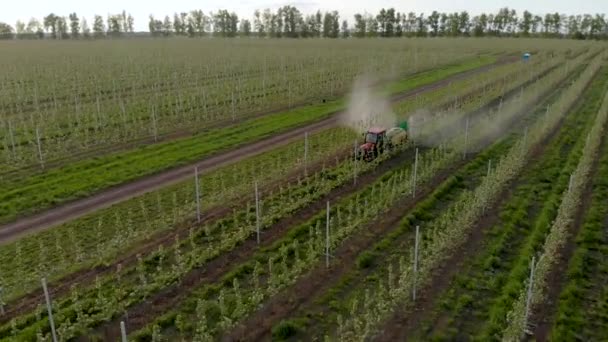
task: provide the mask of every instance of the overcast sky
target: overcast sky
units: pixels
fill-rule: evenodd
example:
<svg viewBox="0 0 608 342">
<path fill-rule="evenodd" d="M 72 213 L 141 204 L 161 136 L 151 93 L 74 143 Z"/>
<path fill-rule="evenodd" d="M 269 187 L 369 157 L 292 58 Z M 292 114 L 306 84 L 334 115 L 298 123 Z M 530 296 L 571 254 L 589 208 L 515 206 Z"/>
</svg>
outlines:
<svg viewBox="0 0 608 342">
<path fill-rule="evenodd" d="M 287 4 L 297 6 L 303 13 L 311 13 L 317 10 L 339 10 L 342 19 L 346 19 L 352 24 L 354 14 L 366 12 L 375 13 L 381 8 L 393 7 L 401 12 L 420 12 L 429 13 L 434 10 L 448 12 L 468 10 L 472 15 L 483 12 L 494 12 L 503 7 L 515 8 L 519 13 L 526 9 L 536 14 L 543 14 L 547 12 L 555 12 L 571 14 L 598 13 L 608 13 L 608 0 L 418 0 L 403 0 L 399 1 L 383 0 L 301 0 L 292 2 L 267 0 L 175 0 L 171 1 L 145 0 L 98 0 L 94 1 L 78 0 L 12 0 L 3 5 L 0 11 L 0 21 L 14 25 L 17 20 L 28 21 L 32 16 L 40 19 L 51 12 L 65 16 L 74 11 L 80 16 L 85 16 L 90 23 L 94 14 L 105 16 L 110 13 L 120 13 L 123 9 L 134 16 L 137 30 L 147 30 L 148 16 L 152 14 L 159 17 L 176 12 L 185 12 L 195 9 L 201 9 L 206 13 L 220 9 L 227 9 L 235 12 L 242 18 L 252 18 L 254 10 L 268 8 L 274 9 Z"/>
</svg>

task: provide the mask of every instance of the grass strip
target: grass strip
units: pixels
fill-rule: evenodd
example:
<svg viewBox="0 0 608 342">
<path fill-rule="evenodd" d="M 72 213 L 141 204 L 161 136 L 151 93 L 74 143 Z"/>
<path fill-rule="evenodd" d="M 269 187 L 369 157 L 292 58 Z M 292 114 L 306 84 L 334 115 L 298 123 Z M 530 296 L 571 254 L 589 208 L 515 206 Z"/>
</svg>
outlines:
<svg viewBox="0 0 608 342">
<path fill-rule="evenodd" d="M 344 108 L 346 103 L 344 99 L 323 103 L 248 120 L 236 126 L 232 126 L 165 143 L 144 146 L 128 151 L 77 162 L 28 177 L 0 187 L 0 222 L 8 222 L 16 218 L 72 200 L 85 197 L 108 187 L 124 183 L 143 176 L 157 173 L 168 168 L 186 164 L 223 151 L 234 148 L 247 142 L 257 140 L 308 123 L 323 119 Z M 495 62 L 495 57 L 482 57 L 465 63 L 419 74 L 402 82 L 396 89 L 413 89 L 419 86 L 432 83 L 452 75 Z"/>
</svg>

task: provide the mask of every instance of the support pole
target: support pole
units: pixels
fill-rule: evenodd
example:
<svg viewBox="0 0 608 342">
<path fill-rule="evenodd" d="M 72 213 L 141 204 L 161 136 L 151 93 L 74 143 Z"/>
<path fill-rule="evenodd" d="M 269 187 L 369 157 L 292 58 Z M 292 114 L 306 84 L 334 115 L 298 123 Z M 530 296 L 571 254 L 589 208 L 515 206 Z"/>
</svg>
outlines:
<svg viewBox="0 0 608 342">
<path fill-rule="evenodd" d="M 355 139 L 354 144 L 354 157 L 353 161 L 354 165 L 353 169 L 354 175 L 354 185 L 358 184 L 357 183 L 357 157 L 358 159 L 357 152 L 357 142 Z"/>
<path fill-rule="evenodd" d="M 327 200 L 326 217 L 326 265 L 327 269 L 329 266 L 329 247 L 330 239 L 329 235 L 330 223 L 330 204 Z"/>
<path fill-rule="evenodd" d="M 3 293 L 3 289 L 4 288 L 0 287 L 0 316 L 3 316 L 5 314 L 4 303 L 2 297 Z"/>
<path fill-rule="evenodd" d="M 415 160 L 413 178 L 413 196 L 415 199 L 416 193 L 417 173 L 418 163 L 418 148 L 416 148 L 415 153 Z"/>
<path fill-rule="evenodd" d="M 573 184 L 574 174 L 571 174 L 569 180 L 568 193 L 570 193 L 572 189 Z"/>
<path fill-rule="evenodd" d="M 527 137 L 528 129 L 527 125 L 524 129 L 523 140 L 523 146 L 525 147 L 527 144 Z"/>
<path fill-rule="evenodd" d="M 467 154 L 468 142 L 469 119 L 468 117 L 466 121 L 465 132 L 465 138 L 463 155 L 463 159 L 466 159 Z"/>
<path fill-rule="evenodd" d="M 153 106 L 152 109 L 152 114 L 153 128 L 154 138 L 155 142 L 156 142 L 158 138 L 158 134 L 157 123 L 155 106 Z"/>
<path fill-rule="evenodd" d="M 530 266 L 530 271 L 529 282 L 527 292 L 526 304 L 524 320 L 524 329 L 526 329 L 529 316 L 530 305 L 531 303 L 533 292 L 533 285 L 535 269 L 536 268 L 535 257 L 533 257 Z"/>
<path fill-rule="evenodd" d="M 231 99 L 232 115 L 232 119 L 234 122 L 236 118 L 235 111 L 235 103 L 234 90 L 231 94 Z"/>
<path fill-rule="evenodd" d="M 413 264 L 414 271 L 414 275 L 412 292 L 412 296 L 414 301 L 416 300 L 416 291 L 417 279 L 418 265 L 419 237 L 419 226 L 416 226 L 415 244 L 414 259 L 414 266 Z"/>
<path fill-rule="evenodd" d="M 197 221 L 200 225 L 201 221 L 201 213 L 200 194 L 200 188 L 198 174 L 198 168 L 196 165 L 195 170 L 195 179 L 196 199 L 196 207 Z"/>
<path fill-rule="evenodd" d="M 492 162 L 490 158 L 488 161 L 488 164 L 487 173 L 486 177 L 490 177 L 489 176 L 491 172 L 491 162 Z"/>
<path fill-rule="evenodd" d="M 39 159 L 41 167 L 42 168 L 44 169 L 44 165 L 41 147 L 41 140 L 38 126 L 36 129 L 37 148 L 39 157 Z"/>
<path fill-rule="evenodd" d="M 9 119 L 8 124 L 9 132 L 13 157 L 16 158 L 15 142 L 14 133 L 13 133 L 11 121 Z"/>
<path fill-rule="evenodd" d="M 99 95 L 97 95 L 96 98 L 96 110 L 97 108 L 96 117 L 96 130 L 99 130 L 101 113 L 100 106 L 100 102 Z M 120 102 L 121 108 L 121 109 L 123 108 L 122 101 Z M 123 111 L 124 113 L 124 110 Z"/>
<path fill-rule="evenodd" d="M 260 242 L 260 210 L 259 197 L 258 184 L 256 180 L 255 185 L 255 197 L 256 205 L 255 203 L 256 213 L 256 227 L 257 243 L 259 246 Z"/>
<path fill-rule="evenodd" d="M 121 334 L 122 342 L 127 342 L 127 338 L 126 329 L 124 321 L 121 321 L 120 324 Z"/>
<path fill-rule="evenodd" d="M 44 293 L 46 302 L 49 320 L 50 325 L 51 329 L 52 337 L 53 342 L 58 342 L 57 338 L 54 321 L 52 311 L 52 306 L 47 286 L 46 278 L 42 278 L 42 280 L 41 280 Z"/>
<path fill-rule="evenodd" d="M 308 175 L 307 172 L 308 152 L 308 132 L 305 132 L 305 137 L 304 156 L 304 171 L 305 177 Z"/>
</svg>

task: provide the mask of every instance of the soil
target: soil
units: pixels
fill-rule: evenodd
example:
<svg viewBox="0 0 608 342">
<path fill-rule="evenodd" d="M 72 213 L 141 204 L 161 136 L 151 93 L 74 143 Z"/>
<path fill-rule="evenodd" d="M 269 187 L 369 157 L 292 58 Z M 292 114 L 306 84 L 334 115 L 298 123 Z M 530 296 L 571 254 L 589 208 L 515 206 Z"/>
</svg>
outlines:
<svg viewBox="0 0 608 342">
<path fill-rule="evenodd" d="M 194 129 L 179 129 L 175 131 L 162 134 L 156 137 L 152 136 L 145 136 L 122 143 L 116 144 L 109 146 L 99 146 L 83 151 L 74 153 L 68 157 L 59 158 L 45 162 L 45 168 L 52 168 L 60 166 L 66 163 L 89 157 L 93 157 L 109 153 L 121 151 L 144 145 L 169 141 L 185 137 L 202 133 L 209 130 L 225 128 L 235 124 L 233 118 L 227 118 L 216 121 L 202 128 Z M 250 112 L 240 117 L 241 121 L 253 119 L 293 109 L 302 106 L 309 105 L 319 100 L 318 98 L 311 99 L 279 107 L 270 110 Z M 460 73 L 452 76 L 448 78 L 450 82 L 462 79 L 476 73 L 486 71 L 499 65 L 517 61 L 518 58 L 505 56 L 493 64 Z M 34 172 L 40 169 L 39 164 L 33 164 L 13 171 L 0 172 L 0 178 L 8 179 L 13 177 L 17 177 L 25 171 Z M 393 95 L 392 101 L 398 101 L 408 97 L 408 93 Z M 379 85 L 384 82 L 378 82 L 374 85 Z M 321 100 L 325 104 L 327 98 Z M 131 89 L 128 86 L 126 90 Z M 94 101 L 91 97 L 90 101 Z M 434 84 L 428 86 L 434 86 Z"/>
<path fill-rule="evenodd" d="M 57 219 L 57 224 L 73 218 L 70 214 L 73 210 L 95 210 L 101 207 L 106 199 L 136 191 L 143 193 L 180 180 L 179 177 L 190 177 L 193 165 L 128 184 L 130 187 L 121 187 L 99 194 L 104 196 L 100 200 L 80 201 L 82 205 L 72 209 L 67 206 L 57 208 L 44 215 L 39 215 L 27 220 L 16 222 L 8 233 L 0 229 L 0 243 L 9 241 L 25 233 L 19 229 L 36 230 L 50 227 L 48 220 Z M 53 297 L 61 296 L 69 292 L 72 285 L 92 282 L 96 277 L 113 271 L 119 263 L 124 267 L 134 263 L 138 254 L 144 255 L 156 250 L 159 245 L 168 246 L 174 242 L 176 235 L 187 233 L 190 227 L 195 225 L 194 219 L 180 223 L 173 231 L 162 232 L 132 249 L 126 254 L 114 260 L 111 265 L 78 271 L 52 283 L 49 289 Z M 338 121 L 335 116 L 320 122 L 277 136 L 262 141 L 263 145 L 257 144 L 253 147 L 240 149 L 199 163 L 199 171 L 204 167 L 207 172 L 218 167 L 218 163 L 229 163 L 249 156 L 250 151 L 259 148 L 273 147 L 293 137 L 298 138 L 305 132 L 321 130 L 334 124 Z M 280 221 L 270 229 L 272 234 L 265 232 L 264 245 L 268 244 L 280 237 L 283 231 L 299 222 L 304 222 L 319 210 L 323 209 L 326 200 L 332 200 L 356 191 L 356 187 L 346 186 L 334 190 L 325 198 L 298 212 L 294 217 Z M 40 289 L 9 303 L 4 317 L 0 318 L 0 323 L 8 321 L 12 317 L 31 311 L 43 300 Z M 395 102 L 446 86 L 448 82 L 487 70 L 495 65 L 492 65 L 460 74 L 448 79 L 394 97 Z M 357 186 L 372 182 L 380 175 L 401 162 L 411 154 L 411 150 L 408 154 L 384 163 L 371 173 L 359 176 Z M 219 207 L 209 210 L 203 218 L 205 222 L 212 222 L 232 212 L 232 208 Z M 297 170 L 291 176 L 272 185 L 277 188 L 281 185 L 300 176 L 303 170 Z M 248 248 L 246 244 L 233 251 L 237 255 L 241 253 L 247 254 Z M 214 265 L 229 265 L 236 262 L 227 255 L 228 262 L 216 261 Z M 331 164 L 335 159 L 335 155 L 327 159 Z M 223 266 L 214 266 L 214 270 L 223 270 Z M 33 227 L 39 223 L 48 227 Z M 507 63 L 507 59 L 499 63 Z M 73 215 L 79 216 L 78 212 Z"/>
<path fill-rule="evenodd" d="M 547 293 L 542 305 L 533 308 L 530 322 L 534 323 L 533 336 L 536 341 L 547 341 L 553 324 L 558 306 L 559 296 L 568 279 L 564 276 L 567 272 L 570 260 L 576 248 L 576 237 L 584 222 L 585 215 L 590 207 L 592 199 L 593 185 L 593 179 L 596 174 L 599 167 L 600 158 L 598 157 L 593 162 L 589 177 L 582 196 L 582 201 L 575 214 L 573 222 L 568 228 L 567 240 L 559 253 L 556 264 L 551 268 L 546 281 L 548 285 Z M 600 149 L 598 155 L 599 156 L 606 151 L 605 141 L 606 137 L 603 135 Z"/>
<path fill-rule="evenodd" d="M 434 275 L 432 281 L 419 292 L 415 304 L 410 308 L 398 308 L 394 314 L 385 324 L 376 341 L 387 341 L 407 340 L 423 321 L 429 317 L 436 305 L 436 301 L 442 293 L 448 289 L 454 278 L 462 269 L 466 261 L 478 254 L 483 246 L 483 242 L 489 229 L 500 221 L 500 207 L 512 197 L 519 181 L 515 178 L 498 197 L 499 201 L 490 208 L 471 231 L 466 242 L 453 252 L 451 256 L 442 264 L 450 267 L 441 267 L 433 270 Z M 533 163 L 541 157 L 545 149 L 558 134 L 563 124 L 563 117 L 550 134 L 532 149 L 529 163 Z M 576 107 L 576 103 L 571 107 Z"/>
<path fill-rule="evenodd" d="M 191 227 L 200 227 L 194 218 L 180 222 L 170 230 L 162 231 L 152 236 L 152 237 L 129 249 L 129 251 L 115 258 L 110 265 L 79 270 L 51 283 L 49 289 L 51 296 L 56 297 L 69 293 L 71 286 L 75 284 L 91 284 L 97 276 L 101 276 L 114 271 L 119 264 L 123 267 L 127 267 L 137 262 L 137 255 L 144 256 L 157 250 L 159 246 L 168 247 L 174 244 L 176 236 L 181 240 L 187 236 Z M 5 309 L 5 315 L 0 316 L 0 324 L 7 322 L 13 317 L 32 310 L 44 300 L 41 287 L 27 294 L 10 302 Z M 201 221 L 210 224 L 232 213 L 233 208 L 241 208 L 247 204 L 248 198 L 244 198 L 232 202 L 230 206 L 217 206 L 208 210 L 201 216 Z M 300 177 L 304 176 L 304 168 L 295 170 L 285 177 L 260 188 L 264 192 L 276 191 L 283 185 L 296 181 Z M 333 168 L 335 162 L 351 150 L 347 151 L 341 151 L 325 159 L 309 165 L 310 168 L 320 168 L 323 164 Z"/>
<path fill-rule="evenodd" d="M 363 228 L 364 233 L 353 237 L 344 242 L 332 255 L 332 260 L 329 268 L 326 268 L 324 259 L 316 264 L 312 271 L 299 280 L 292 286 L 271 299 L 262 308 L 239 325 L 227 336 L 222 340 L 231 341 L 249 341 L 268 340 L 270 336 L 270 330 L 280 319 L 287 316 L 313 299 L 324 293 L 341 279 L 354 265 L 353 261 L 360 252 L 369 248 L 376 242 L 379 237 L 383 236 L 393 229 L 402 218 L 405 213 L 414 208 L 418 201 L 433 193 L 434 189 L 466 162 L 462 161 L 437 174 L 428 184 L 417 189 L 416 198 L 410 197 L 404 198 L 394 205 L 389 212 L 383 214 L 381 219 Z"/>
<path fill-rule="evenodd" d="M 216 154 L 192 164 L 172 169 L 107 189 L 87 198 L 76 200 L 32 216 L 22 218 L 10 223 L 0 226 L 0 245 L 8 243 L 27 234 L 44 230 L 95 211 L 163 187 L 179 182 L 192 176 L 194 167 L 198 166 L 200 174 L 204 174 L 223 166 L 263 153 L 301 138 L 305 132 L 315 133 L 338 125 L 340 112 L 336 112 L 331 117 L 284 132 L 228 151 Z M 392 97 L 393 102 L 402 101 L 446 86 L 452 82 L 489 70 L 499 65 L 513 62 L 515 58 L 504 58 L 497 63 L 457 74 L 442 80 Z"/>
<path fill-rule="evenodd" d="M 82 270 L 71 274 L 50 284 L 49 289 L 53 297 L 61 296 L 69 292 L 71 285 L 81 283 L 90 283 L 97 277 L 113 271 L 119 263 L 125 268 L 135 262 L 138 254 L 145 255 L 156 250 L 159 245 L 170 246 L 175 240 L 175 236 L 188 232 L 189 228 L 195 225 L 195 221 L 191 220 L 181 223 L 171 231 L 167 231 L 157 234 L 148 240 L 133 248 L 126 255 L 122 255 L 113 261 L 111 265 Z M 9 303 L 4 316 L 0 318 L 0 323 L 6 322 L 11 318 L 34 309 L 43 299 L 41 288 Z M 15 222 L 13 228 L 18 230 L 12 235 L 6 236 L 4 231 L 0 228 L 0 243 L 5 243 L 19 236 L 18 224 L 22 222 L 31 226 L 39 222 L 46 224 L 49 216 L 63 218 L 61 222 L 68 221 L 72 217 L 66 217 L 65 211 L 70 212 L 70 208 L 59 207 L 43 215 L 33 217 L 30 222 L 22 221 Z M 395 97 L 393 101 L 397 101 L 439 88 L 447 85 L 444 80 Z M 219 207 L 209 210 L 202 219 L 208 223 L 219 219 L 227 214 L 231 213 L 232 208 Z M 302 170 L 297 170 L 289 177 L 273 185 L 277 188 L 282 184 L 295 179 L 302 174 Z M 486 70 L 492 67 L 491 65 L 454 76 L 460 78 Z M 393 164 L 388 162 L 374 171 L 387 170 Z M 334 192 L 339 193 L 339 188 L 331 192 L 329 197 L 338 198 L 332 195 Z M 335 159 L 334 155 L 326 161 L 332 163 Z M 188 171 L 187 177 L 191 175 L 192 165 Z M 505 59 L 499 63 L 505 63 L 510 60 Z M 311 125 L 305 127 L 311 130 Z"/>
<path fill-rule="evenodd" d="M 142 328 L 160 314 L 175 306 L 189 296 L 192 291 L 204 284 L 216 282 L 232 269 L 249 260 L 257 250 L 270 246 L 276 241 L 283 237 L 286 232 L 292 227 L 305 223 L 320 211 L 324 209 L 327 201 L 332 202 L 342 197 L 347 196 L 372 183 L 387 171 L 404 162 L 413 159 L 415 151 L 411 149 L 381 164 L 373 171 L 358 176 L 356 185 L 351 183 L 335 189 L 329 194 L 291 215 L 281 219 L 270 228 L 262 232 L 262 240 L 259 246 L 254 239 L 248 239 L 232 250 L 223 254 L 208 262 L 202 267 L 193 270 L 185 276 L 181 284 L 175 284 L 168 287 L 155 294 L 147 300 L 128 309 L 128 320 L 129 330 L 134 331 Z M 123 318 L 118 318 L 103 325 L 96 330 L 107 340 L 113 340 L 119 337 L 120 332 L 116 327 Z"/>
<path fill-rule="evenodd" d="M 365 233 L 345 241 L 337 251 L 329 269 L 321 262 L 307 275 L 292 286 L 273 298 L 260 310 L 243 322 L 222 340 L 233 341 L 266 340 L 270 339 L 270 331 L 282 318 L 286 317 L 304 307 L 308 306 L 334 285 L 355 266 L 353 261 L 361 251 L 369 248 L 382 236 L 393 230 L 406 213 L 414 207 L 419 199 L 426 197 L 441 183 L 466 163 L 462 160 L 447 170 L 440 173 L 423 188 L 421 193 L 415 199 L 407 198 L 394 205 L 390 211 L 383 215 L 381 219 L 362 229 Z M 497 100 L 490 102 L 487 107 L 494 107 L 501 101 Z M 479 110 L 470 114 L 474 116 L 483 114 L 485 110 Z M 518 89 L 504 95 L 511 96 L 518 93 Z M 470 241 L 479 241 L 476 237 L 472 236 Z M 451 262 L 446 265 L 453 265 Z"/>
<path fill-rule="evenodd" d="M 250 255 L 255 252 L 255 243 L 249 240 L 246 244 L 213 261 L 213 264 L 208 264 L 207 268 L 212 270 L 209 274 L 205 274 L 205 270 L 194 270 L 181 285 L 176 285 L 166 289 L 157 294 L 153 298 L 130 309 L 128 313 L 129 330 L 133 331 L 142 328 L 158 315 L 173 307 L 187 297 L 192 290 L 196 287 L 219 280 L 223 274 L 229 271 L 228 265 L 234 265 L 249 259 Z M 272 229 L 272 233 L 263 245 L 274 242 L 290 227 L 306 221 L 316 213 L 324 208 L 325 203 L 329 198 L 325 198 L 316 202 L 291 218 L 283 219 Z M 96 331 L 106 339 L 117 338 L 119 333 L 117 329 L 120 319 L 118 319 L 103 325 Z M 349 248 L 343 260 L 350 260 L 363 248 L 368 247 L 374 241 L 364 236 L 361 242 L 364 246 L 357 248 L 353 248 L 358 246 L 356 242 L 348 243 Z M 450 169 L 428 184 L 426 191 L 418 194 L 417 198 L 425 196 L 454 171 Z M 394 225 L 383 220 L 380 224 L 373 224 L 369 231 L 378 231 L 379 236 L 387 229 Z M 409 205 L 414 206 L 416 201 L 411 200 L 404 204 L 397 206 L 397 211 L 392 219 L 401 219 L 403 210 Z M 350 192 L 352 185 L 339 189 L 331 198 L 338 198 Z M 371 183 L 374 179 L 365 180 L 360 177 L 358 186 Z M 307 294 L 302 298 L 311 298 L 304 289 L 298 289 L 295 293 Z M 338 280 L 340 272 L 335 272 L 330 274 Z M 318 290 L 323 287 L 318 284 L 309 288 Z M 384 167 L 387 171 L 393 166 L 386 162 Z M 413 157 L 411 150 L 407 156 Z M 300 216 L 304 213 L 308 213 L 304 217 Z M 232 257 L 234 253 L 239 257 Z M 311 281 L 302 281 L 306 284 Z"/>
</svg>

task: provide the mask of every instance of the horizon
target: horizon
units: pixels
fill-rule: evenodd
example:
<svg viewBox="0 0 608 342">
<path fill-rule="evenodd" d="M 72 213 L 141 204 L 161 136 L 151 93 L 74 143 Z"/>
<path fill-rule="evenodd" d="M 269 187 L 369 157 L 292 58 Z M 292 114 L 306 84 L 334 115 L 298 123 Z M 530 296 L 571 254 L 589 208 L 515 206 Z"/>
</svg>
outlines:
<svg viewBox="0 0 608 342">
<path fill-rule="evenodd" d="M 14 28 L 17 21 L 26 23 L 33 17 L 40 21 L 50 13 L 66 17 L 74 11 L 81 19 L 86 18 L 87 22 L 91 23 L 94 15 L 100 15 L 106 19 L 108 15 L 120 13 L 124 11 L 132 15 L 135 23 L 134 28 L 136 32 L 148 32 L 148 18 L 150 14 L 159 19 L 163 19 L 167 15 L 172 19 L 174 13 L 187 12 L 200 9 L 207 14 L 223 9 L 236 13 L 240 19 L 253 20 L 254 11 L 268 8 L 274 11 L 280 7 L 288 5 L 295 6 L 305 15 L 315 13 L 318 9 L 322 12 L 337 10 L 340 15 L 340 21 L 345 20 L 352 26 L 355 13 L 362 13 L 376 14 L 383 8 L 393 8 L 400 13 L 407 13 L 411 12 L 429 14 L 433 11 L 449 13 L 466 11 L 472 16 L 484 13 L 495 13 L 501 8 L 506 7 L 516 10 L 518 15 L 527 10 L 534 14 L 543 16 L 548 13 L 556 13 L 571 15 L 594 14 L 608 14 L 608 1 L 590 0 L 582 0 L 575 3 L 563 1 L 539 1 L 531 3 L 527 1 L 517 0 L 512 1 L 492 0 L 473 5 L 469 2 L 461 0 L 452 1 L 446 0 L 435 1 L 431 4 L 419 1 L 409 1 L 405 2 L 384 0 L 377 1 L 372 4 L 359 0 L 350 1 L 347 6 L 340 1 L 333 0 L 320 2 L 312 1 L 279 2 L 253 1 L 241 1 L 227 0 L 222 2 L 222 6 L 214 5 L 218 2 L 185 0 L 169 3 L 134 1 L 127 4 L 114 0 L 109 0 L 103 3 L 96 3 L 83 5 L 72 0 L 61 0 L 52 2 L 34 1 L 34 5 L 15 3 L 0 13 L 0 21 L 10 25 Z"/>
</svg>

